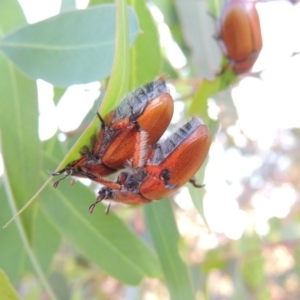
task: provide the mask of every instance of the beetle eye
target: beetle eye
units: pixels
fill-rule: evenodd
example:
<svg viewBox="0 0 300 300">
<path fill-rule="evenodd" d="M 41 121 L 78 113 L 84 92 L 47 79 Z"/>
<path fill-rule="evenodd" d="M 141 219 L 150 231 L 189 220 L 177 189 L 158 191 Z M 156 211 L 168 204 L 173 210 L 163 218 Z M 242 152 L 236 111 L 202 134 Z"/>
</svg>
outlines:
<svg viewBox="0 0 300 300">
<path fill-rule="evenodd" d="M 161 173 L 160 175 L 161 179 L 165 181 L 165 182 L 169 181 L 171 177 L 170 172 L 168 169 L 164 169 Z"/>
</svg>

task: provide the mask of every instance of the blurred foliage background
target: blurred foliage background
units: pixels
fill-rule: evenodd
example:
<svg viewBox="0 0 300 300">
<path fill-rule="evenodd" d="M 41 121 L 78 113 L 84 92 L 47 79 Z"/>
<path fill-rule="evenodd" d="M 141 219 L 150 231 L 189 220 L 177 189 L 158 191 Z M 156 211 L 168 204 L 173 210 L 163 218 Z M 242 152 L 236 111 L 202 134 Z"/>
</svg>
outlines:
<svg viewBox="0 0 300 300">
<path fill-rule="evenodd" d="M 0 219 L 2 226 L 39 191 L 28 208 L 8 226 L 0 231 L 0 299 L 262 299 L 300 299 L 299 228 L 299 85 L 299 4 L 283 1 L 258 3 L 264 48 L 252 72 L 236 76 L 219 49 L 216 24 L 221 11 L 222 1 L 179 0 L 127 1 L 132 9 L 126 10 L 126 1 L 86 1 L 61 0 L 47 6 L 49 1 L 0 0 L 0 126 L 1 166 L 0 188 L 1 200 Z M 95 198 L 97 186 L 83 181 L 70 186 L 65 179 L 56 190 L 52 188 L 47 171 L 52 171 L 76 158 L 80 147 L 88 142 L 91 134 L 99 125 L 94 115 L 104 97 L 102 111 L 107 112 L 129 91 L 156 78 L 167 73 L 169 86 L 175 102 L 175 114 L 168 133 L 179 127 L 192 115 L 200 115 L 211 130 L 213 142 L 207 162 L 197 174 L 197 180 L 207 185 L 200 190 L 187 185 L 172 197 L 148 205 L 135 207 L 114 205 L 107 217 L 104 213 L 105 205 L 99 204 L 92 215 L 88 214 L 88 208 Z"/>
</svg>

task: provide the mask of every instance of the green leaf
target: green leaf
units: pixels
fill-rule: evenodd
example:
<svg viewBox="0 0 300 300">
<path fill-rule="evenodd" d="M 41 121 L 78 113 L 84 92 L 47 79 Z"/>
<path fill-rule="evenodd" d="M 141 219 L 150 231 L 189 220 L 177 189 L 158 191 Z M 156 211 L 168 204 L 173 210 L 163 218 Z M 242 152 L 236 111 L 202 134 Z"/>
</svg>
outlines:
<svg viewBox="0 0 300 300">
<path fill-rule="evenodd" d="M 38 147 L 33 125 L 34 119 L 29 111 L 30 119 L 27 126 L 23 127 L 23 123 L 26 116 L 22 115 L 20 120 L 19 117 L 23 108 L 27 114 L 30 109 L 19 105 L 19 100 L 25 100 L 27 99 L 26 91 L 30 91 L 28 104 L 31 105 L 35 99 L 35 84 L 23 79 L 5 59 L 0 54 L 0 99 L 1 103 L 0 118 L 0 145 L 4 162 L 6 169 L 7 187 L 12 187 L 14 197 L 23 197 L 22 193 L 28 196 L 35 190 L 34 176 L 31 172 L 30 159 L 28 162 L 26 153 L 23 153 L 25 145 L 15 138 L 18 136 L 24 134 L 23 143 L 30 133 L 35 137 L 28 140 L 33 142 L 33 152 L 35 155 Z M 11 280 L 15 281 L 19 273 L 23 270 L 26 257 L 25 251 L 21 247 L 22 244 L 19 237 L 16 225 L 13 225 L 6 230 L 0 230 L 0 237 L 1 242 L 0 253 L 0 266 L 5 269 Z M 0 36 L 16 27 L 26 23 L 23 13 L 18 1 L 4 0 L 0 2 Z M 0 199 L 2 199 L 0 214 L 0 219 L 3 225 L 12 215 L 8 205 L 9 201 L 8 195 L 9 189 L 4 190 L 3 181 L 1 181 L 0 190 Z M 30 219 L 31 213 L 29 212 L 25 218 L 27 221 L 28 236 L 30 236 Z M 15 202 L 12 200 L 11 205 L 17 205 L 25 199 L 19 198 Z M 32 166 L 34 171 L 38 163 L 36 159 Z M 28 132 L 21 132 L 25 128 L 30 129 Z M 22 88 L 24 88 L 24 94 L 20 93 Z M 20 185 L 20 178 L 24 179 Z M 24 187 L 29 184 L 28 189 Z M 10 257 L 15 257 L 14 261 Z M 17 85 L 22 82 L 21 86 Z M 30 179 L 28 176 L 29 169 Z M 11 16 L 8 19 L 7 15 Z"/>
<path fill-rule="evenodd" d="M 73 84 L 86 83 L 107 77 L 111 72 L 113 63 L 116 35 L 116 6 L 112 4 L 106 4 L 89 8 L 85 10 L 80 10 L 70 11 L 53 17 L 35 24 L 24 26 L 13 33 L 4 37 L 0 42 L 0 48 L 13 63 L 29 77 L 36 79 L 43 79 L 55 85 L 65 87 L 69 86 Z M 131 45 L 139 31 L 138 22 L 134 11 L 128 7 L 129 35 Z"/>
<path fill-rule="evenodd" d="M 106 115 L 121 99 L 128 91 L 129 87 L 129 75 L 130 73 L 129 56 L 130 23 L 129 15 L 125 8 L 126 1 L 122 0 L 117 0 L 117 4 L 118 12 L 117 16 L 116 33 L 116 47 L 114 55 L 114 63 L 111 75 L 106 93 L 101 107 L 101 111 L 102 115 Z M 137 22 L 137 30 L 139 28 Z"/>
<path fill-rule="evenodd" d="M 208 10 L 211 15 L 211 17 L 215 19 L 216 20 L 220 14 L 222 6 L 225 2 L 220 0 L 208 0 L 204 1 L 206 2 L 208 9 Z"/>
<path fill-rule="evenodd" d="M 115 1 L 113 0 L 90 0 L 89 2 L 89 6 L 97 5 L 105 3 L 112 3 Z"/>
<path fill-rule="evenodd" d="M 114 58 L 114 64 L 112 72 L 104 99 L 100 108 L 100 115 L 106 115 L 128 91 L 129 83 L 129 52 L 128 29 L 127 14 L 123 0 L 119 0 L 118 4 L 116 46 Z M 90 138 L 97 130 L 100 124 L 98 118 L 95 118 L 83 134 L 75 144 L 67 156 L 66 156 L 57 169 L 64 167 L 67 163 L 76 159 L 82 146 L 90 144 Z"/>
<path fill-rule="evenodd" d="M 131 90 L 145 84 L 151 81 L 161 73 L 162 61 L 159 39 L 157 28 L 152 16 L 144 0 L 129 0 L 128 3 L 130 5 L 134 8 L 138 16 L 142 33 L 137 37 L 136 41 L 131 49 L 130 54 L 130 84 Z"/>
<path fill-rule="evenodd" d="M 226 257 L 224 249 L 220 248 L 216 249 L 213 249 L 206 253 L 205 259 L 201 266 L 201 269 L 206 272 L 208 272 L 214 269 L 218 269 L 221 270 L 225 269 L 226 263 Z"/>
<path fill-rule="evenodd" d="M 233 72 L 232 69 L 228 69 L 219 75 L 216 79 L 212 80 L 203 79 L 197 91 L 196 92 L 189 110 L 189 115 L 197 114 L 201 116 L 206 124 L 209 118 L 208 113 L 207 102 L 208 98 L 221 91 L 228 88 L 231 84 L 237 81 L 237 78 Z"/>
<path fill-rule="evenodd" d="M 1 37 L 6 33 L 21 25 L 26 24 L 26 20 L 23 13 L 22 9 L 20 6 L 19 2 L 15 0 L 1 0 L 0 3 L 0 37 Z"/>
<path fill-rule="evenodd" d="M 234 259 L 230 259 L 227 263 L 226 273 L 232 278 L 232 282 L 234 287 L 233 294 L 231 295 L 231 299 L 233 300 L 248 299 L 252 299 L 251 294 L 245 282 L 241 273 L 241 269 L 239 265 L 239 261 Z"/>
<path fill-rule="evenodd" d="M 299 281 L 300 277 L 300 245 L 297 245 L 294 249 L 293 254 L 294 259 L 295 257 L 295 272 L 298 278 Z"/>
<path fill-rule="evenodd" d="M 104 213 L 105 209 L 103 204 L 99 204 L 91 216 L 88 212 L 88 207 L 95 200 L 95 195 L 90 189 L 78 183 L 73 187 L 68 186 L 63 188 L 63 182 L 58 190 L 48 186 L 43 192 L 40 201 L 42 210 L 51 222 L 54 227 L 64 236 L 86 257 L 105 271 L 119 280 L 127 284 L 136 285 L 146 276 L 160 276 L 160 270 L 158 261 L 154 254 L 135 234 L 131 232 L 123 222 L 111 212 L 107 217 Z"/>
<path fill-rule="evenodd" d="M 161 274 L 160 266 L 157 258 L 154 254 L 136 235 L 132 233 L 124 223 L 114 215 L 112 210 L 108 216 L 104 215 L 105 207 L 99 203 L 91 216 L 88 212 L 88 208 L 91 203 L 95 201 L 95 193 L 88 188 L 77 182 L 72 188 L 66 180 L 61 182 L 59 188 L 55 189 L 48 187 L 43 191 L 38 202 L 41 206 L 43 212 L 47 218 L 60 234 L 67 238 L 72 245 L 91 261 L 108 273 L 122 281 L 131 284 L 137 284 L 145 276 L 156 277 Z M 44 142 L 45 156 L 43 169 L 53 169 L 57 164 L 59 159 L 62 155 L 62 145 L 58 142 L 56 137 Z M 45 176 L 45 173 L 40 176 Z"/>
<path fill-rule="evenodd" d="M 23 273 L 25 268 L 28 267 L 27 258 L 29 259 L 30 263 L 29 267 L 33 269 L 37 275 L 38 279 L 40 280 L 51 299 L 55 300 L 56 298 L 48 282 L 39 262 L 36 254 L 29 241 L 28 236 L 26 236 L 25 228 L 19 217 L 15 221 L 15 222 L 1 232 L 1 240 L 4 244 L 4 246 L 0 248 L 2 253 L 0 261 L 1 267 L 7 270 L 10 276 L 14 276 L 14 279 L 17 279 L 17 276 Z M 4 206 L 5 202 L 1 211 L 0 217 L 10 215 L 8 209 Z M 12 199 L 11 191 L 8 189 L 5 190 L 11 193 L 7 196 Z M 14 257 L 13 251 L 16 251 L 15 259 L 12 260 L 11 257 Z M 4 189 L 1 189 L 2 194 Z"/>
<path fill-rule="evenodd" d="M 58 271 L 55 271 L 51 273 L 49 277 L 49 281 L 56 293 L 59 297 L 59 299 L 69 300 L 72 299 L 72 293 L 66 278 L 63 273 L 62 273 Z M 73 299 L 75 298 L 74 296 Z"/>
<path fill-rule="evenodd" d="M 182 34 L 182 26 L 180 26 L 180 21 L 178 15 L 178 9 L 176 1 L 172 0 L 154 0 L 155 5 L 157 6 L 162 13 L 164 18 L 165 23 L 168 25 L 175 40 L 179 43 L 182 48 L 185 47 L 184 38 Z M 189 4 L 184 2 L 182 2 L 187 5 Z"/>
<path fill-rule="evenodd" d="M 175 221 L 170 202 L 166 200 L 161 200 L 159 201 L 145 206 L 145 214 L 148 227 L 151 234 L 154 245 L 160 260 L 161 265 L 164 273 L 166 283 L 170 293 L 171 299 L 175 300 L 178 299 L 194 299 L 195 297 L 190 275 L 187 267 L 182 260 L 179 254 L 179 249 L 178 249 L 180 237 L 178 231 Z"/>
<path fill-rule="evenodd" d="M 204 79 L 201 83 L 194 97 L 191 105 L 189 111 L 189 115 L 192 115 L 196 113 L 202 116 L 200 117 L 203 118 L 205 123 L 207 122 L 208 118 L 208 111 L 207 102 L 208 98 L 219 91 L 220 87 L 220 82 L 219 78 L 215 79 L 217 80 L 211 81 Z"/>
<path fill-rule="evenodd" d="M 76 9 L 76 0 L 62 0 L 61 3 L 60 12 L 62 12 L 67 11 L 72 9 Z"/>
<path fill-rule="evenodd" d="M 241 261 L 241 272 L 245 281 L 248 285 L 256 294 L 255 299 L 269 299 L 269 292 L 267 286 L 265 285 L 266 281 L 266 277 L 264 269 L 265 260 L 262 254 L 261 247 L 261 243 L 256 233 L 249 233 L 245 233 L 239 241 L 239 250 L 242 257 L 240 261 Z"/>
<path fill-rule="evenodd" d="M 203 201 L 206 191 L 205 187 L 201 188 L 196 188 L 192 185 L 191 184 L 187 184 L 188 189 L 194 205 L 197 210 L 204 221 L 206 226 L 209 228 L 209 225 L 206 219 L 204 211 Z M 208 159 L 206 159 L 204 163 L 201 167 L 199 171 L 194 176 L 198 184 L 203 184 L 205 185 L 204 179 L 205 167 L 206 169 Z"/>
<path fill-rule="evenodd" d="M 49 271 L 49 267 L 52 261 L 54 254 L 58 251 L 61 241 L 61 236 L 49 222 L 39 208 L 35 217 L 36 218 L 33 233 L 33 247 L 36 255 L 42 268 L 45 273 Z"/>
<path fill-rule="evenodd" d="M 6 189 L 7 200 L 11 200 L 9 205 L 14 206 L 15 211 L 21 207 L 27 199 L 31 197 L 37 188 L 39 183 L 39 179 L 36 174 L 40 167 L 40 155 L 39 142 L 37 130 L 38 116 L 36 86 L 35 82 L 28 80 L 21 75 L 0 53 L 0 99 L 1 103 L 0 118 L 0 146 L 5 167 Z M 18 1 L 0 1 L 0 29 L 1 27 L 0 36 L 5 32 L 26 22 Z M 22 216 L 27 236 L 31 239 L 32 211 L 29 211 Z M 7 18 L 9 11 L 11 17 Z"/>
<path fill-rule="evenodd" d="M 0 269 L 0 291 L 1 299 L 6 300 L 16 300 L 20 299 L 20 298 L 9 281 L 3 270 Z"/>
<path fill-rule="evenodd" d="M 2 104 L 0 112 L 0 141 L 1 151 L 4 163 L 4 177 L 3 175 L 4 189 L 1 185 L 1 192 L 6 194 L 0 199 L 5 199 L 9 205 L 11 212 L 15 214 L 32 195 L 40 184 L 40 177 L 37 175 L 41 166 L 41 158 L 40 143 L 37 130 L 38 115 L 36 85 L 34 81 L 29 80 L 22 75 L 0 54 L 0 100 Z M 1 265 L 8 270 L 8 275 L 15 279 L 24 270 L 28 256 L 30 259 L 31 265 L 38 275 L 48 293 L 55 299 L 50 287 L 48 286 L 37 259 L 31 246 L 32 238 L 32 230 L 34 226 L 34 217 L 35 207 L 31 206 L 16 222 L 16 225 L 12 225 L 1 233 L 1 244 L 6 243 L 1 248 L 2 252 L 6 250 L 6 254 L 1 255 Z M 2 17 L 0 23 L 2 29 L 9 29 L 19 26 L 23 21 L 23 17 L 21 9 L 14 1 L 1 1 L 1 7 L 6 13 L 13 9 L 12 18 Z M 4 203 L 2 203 L 3 213 L 1 220 L 4 223 L 11 214 L 8 209 L 4 207 Z M 11 258 L 14 250 L 17 251 L 14 261 Z M 6 21 L 8 18 L 10 22 Z"/>
<path fill-rule="evenodd" d="M 2 268 L 13 283 L 17 281 L 19 275 L 23 273 L 25 268 L 27 258 L 25 249 L 21 241 L 15 222 L 5 229 L 1 228 L 0 233 L 0 239 L 1 243 L 0 252 L 0 268 Z M 1 200 L 0 219 L 2 223 L 7 220 L 12 216 L 7 200 L 6 202 L 6 197 L 2 181 L 0 181 L 0 198 Z M 10 259 L 13 257 L 15 259 Z"/>
<path fill-rule="evenodd" d="M 23 76 L 6 60 L 0 54 L 0 74 L 1 78 L 0 85 L 0 100 L 2 104 L 0 112 L 0 141 L 5 173 L 5 188 L 10 205 L 14 213 L 23 206 L 30 197 L 34 194 L 41 182 L 38 174 L 41 164 L 41 158 L 40 143 L 37 130 L 38 118 L 38 113 L 36 87 L 35 82 L 27 79 Z M 30 241 L 31 239 L 31 234 L 33 218 L 32 216 L 34 207 L 32 207 L 21 216 L 24 228 Z"/>
</svg>

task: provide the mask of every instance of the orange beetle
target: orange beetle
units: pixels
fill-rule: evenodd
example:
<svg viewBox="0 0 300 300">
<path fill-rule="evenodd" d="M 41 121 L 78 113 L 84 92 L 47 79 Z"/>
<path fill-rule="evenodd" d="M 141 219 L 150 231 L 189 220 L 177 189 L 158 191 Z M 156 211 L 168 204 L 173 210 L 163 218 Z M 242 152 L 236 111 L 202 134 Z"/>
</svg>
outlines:
<svg viewBox="0 0 300 300">
<path fill-rule="evenodd" d="M 218 39 L 219 39 L 222 51 L 229 60 L 236 74 L 240 74 L 248 72 L 252 67 L 257 59 L 262 48 L 262 38 L 258 13 L 253 0 L 230 0 L 226 1 L 217 24 L 218 30 Z"/>
<path fill-rule="evenodd" d="M 202 123 L 198 117 L 194 117 L 190 121 L 180 128 L 164 141 L 153 146 L 146 151 L 140 148 L 138 155 L 132 158 L 130 172 L 122 172 L 118 177 L 116 182 L 111 181 L 98 177 L 91 176 L 91 179 L 104 185 L 105 187 L 101 188 L 98 193 L 97 201 L 90 206 L 90 212 L 92 212 L 96 204 L 106 199 L 127 204 L 137 204 L 148 203 L 168 196 L 172 194 L 188 181 L 192 183 L 195 187 L 201 187 L 201 185 L 197 185 L 193 177 L 203 163 L 208 153 L 211 143 L 211 139 L 208 127 Z M 141 140 L 145 139 L 147 134 L 141 132 Z"/>
<path fill-rule="evenodd" d="M 164 79 L 162 78 L 143 86 L 126 96 L 120 104 L 104 118 L 97 114 L 101 124 L 101 128 L 97 136 L 94 136 L 90 147 L 83 147 L 81 151 L 81 156 L 78 160 L 74 161 L 58 172 L 50 173 L 54 176 L 64 173 L 66 176 L 55 182 L 53 186 L 57 187 L 60 181 L 70 175 L 80 177 L 86 177 L 86 174 L 100 176 L 106 176 L 115 172 L 120 169 L 124 168 L 127 161 L 132 158 L 134 151 L 136 140 L 138 138 L 140 129 L 148 133 L 147 145 L 152 145 L 156 143 L 165 131 L 171 120 L 173 113 L 174 104 Z"/>
</svg>

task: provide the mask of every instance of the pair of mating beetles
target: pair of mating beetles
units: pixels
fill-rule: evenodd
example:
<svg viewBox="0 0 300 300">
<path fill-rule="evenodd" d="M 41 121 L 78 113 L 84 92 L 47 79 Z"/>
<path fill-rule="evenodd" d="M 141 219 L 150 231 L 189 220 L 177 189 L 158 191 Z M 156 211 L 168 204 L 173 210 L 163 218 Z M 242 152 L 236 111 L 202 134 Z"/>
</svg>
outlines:
<svg viewBox="0 0 300 300">
<path fill-rule="evenodd" d="M 139 88 L 125 97 L 117 107 L 103 118 L 97 114 L 101 124 L 100 131 L 92 137 L 90 147 L 83 147 L 80 153 L 81 157 L 77 160 L 72 162 L 60 171 L 51 173 L 53 176 L 65 173 L 65 177 L 55 182 L 53 186 L 57 187 L 60 181 L 70 175 L 78 177 L 86 177 L 104 186 L 99 190 L 96 202 L 90 206 L 89 211 L 92 212 L 97 203 L 105 199 L 128 204 L 139 204 L 146 203 L 163 198 L 172 194 L 189 180 L 195 187 L 202 187 L 194 182 L 193 177 L 201 166 L 208 153 L 211 141 L 209 130 L 198 117 L 193 117 L 190 121 L 176 131 L 162 142 L 158 142 L 170 123 L 173 113 L 173 101 L 164 79 L 161 78 L 157 80 Z M 117 180 L 113 181 L 103 178 L 124 168 L 128 170 L 119 174 Z"/>
</svg>

